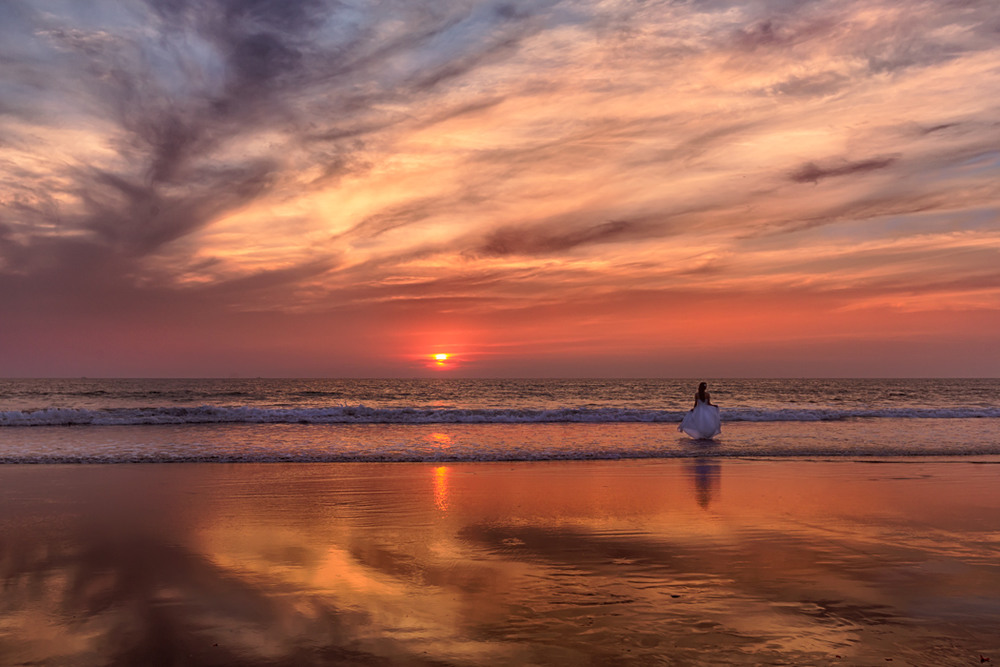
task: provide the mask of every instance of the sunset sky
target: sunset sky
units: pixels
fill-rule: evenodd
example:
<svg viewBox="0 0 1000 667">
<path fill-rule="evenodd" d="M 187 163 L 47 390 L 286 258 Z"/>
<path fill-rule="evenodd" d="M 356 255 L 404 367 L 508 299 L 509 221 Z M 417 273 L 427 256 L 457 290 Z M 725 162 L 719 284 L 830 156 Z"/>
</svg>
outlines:
<svg viewBox="0 0 1000 667">
<path fill-rule="evenodd" d="M 395 2 L 302 0 L 6 0 L 0 4 L 0 376 L 625 376 L 1000 376 L 1000 4 L 994 0 L 907 2 L 880 0 Z"/>
</svg>

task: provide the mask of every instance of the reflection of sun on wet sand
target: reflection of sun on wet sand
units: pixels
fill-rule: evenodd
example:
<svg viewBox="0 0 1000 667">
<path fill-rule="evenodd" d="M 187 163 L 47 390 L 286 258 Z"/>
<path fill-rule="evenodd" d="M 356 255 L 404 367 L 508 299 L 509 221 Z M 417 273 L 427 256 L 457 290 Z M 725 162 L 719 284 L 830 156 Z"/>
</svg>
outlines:
<svg viewBox="0 0 1000 667">
<path fill-rule="evenodd" d="M 447 466 L 439 466 L 434 469 L 434 485 L 433 483 L 435 506 L 443 512 L 447 512 L 449 505 L 449 497 L 448 478 L 450 470 Z"/>
<path fill-rule="evenodd" d="M 996 528 L 1000 497 L 992 466 L 962 463 L 752 462 L 704 458 L 688 460 L 462 464 L 332 464 L 73 466 L 0 467 L 0 578 L 0 663 L 126 664 L 504 664 L 647 663 L 712 664 L 965 664 L 1000 654 L 995 632 L 1000 616 L 1000 540 Z"/>
</svg>

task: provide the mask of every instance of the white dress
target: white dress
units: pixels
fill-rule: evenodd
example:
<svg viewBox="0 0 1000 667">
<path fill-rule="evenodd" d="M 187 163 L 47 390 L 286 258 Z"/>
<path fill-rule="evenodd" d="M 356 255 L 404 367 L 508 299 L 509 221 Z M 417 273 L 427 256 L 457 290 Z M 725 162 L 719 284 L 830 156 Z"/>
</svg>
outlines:
<svg viewBox="0 0 1000 667">
<path fill-rule="evenodd" d="M 693 438 L 700 439 L 709 439 L 721 433 L 721 421 L 718 407 L 697 399 L 696 407 L 685 415 L 677 429 Z"/>
</svg>

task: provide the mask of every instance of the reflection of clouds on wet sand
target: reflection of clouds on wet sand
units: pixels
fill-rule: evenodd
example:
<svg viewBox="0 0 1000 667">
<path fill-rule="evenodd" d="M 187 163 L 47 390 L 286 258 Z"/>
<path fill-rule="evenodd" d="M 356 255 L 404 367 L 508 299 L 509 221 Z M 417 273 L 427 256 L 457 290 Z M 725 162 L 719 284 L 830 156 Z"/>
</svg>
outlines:
<svg viewBox="0 0 1000 667">
<path fill-rule="evenodd" d="M 0 663 L 95 664 L 556 664 L 671 660 L 685 664 L 754 663 L 817 664 L 841 655 L 854 664 L 909 660 L 922 664 L 959 664 L 974 651 L 984 651 L 1000 614 L 1000 579 L 994 570 L 1000 542 L 988 519 L 1000 506 L 1000 495 L 979 481 L 929 475 L 858 475 L 858 467 L 727 461 L 726 495 L 718 494 L 720 465 L 711 459 L 689 461 L 456 465 L 324 465 L 75 467 L 59 479 L 44 469 L 0 468 L 0 580 Z M 953 493 L 925 515 L 928 490 L 977 488 L 975 501 Z M 47 479 L 56 492 L 28 491 Z"/>
<path fill-rule="evenodd" d="M 78 535 L 74 547 L 59 550 L 58 540 L 32 543 L 20 539 L 18 550 L 28 547 L 41 557 L 25 559 L 11 567 L 9 553 L 4 553 L 3 628 L 3 661 L 78 664 L 255 664 L 259 660 L 287 657 L 299 645 L 323 639 L 329 656 L 363 661 L 372 656 L 351 646 L 352 627 L 369 623 L 364 612 L 340 608 L 331 601 L 306 594 L 293 597 L 277 595 L 214 564 L 186 548 L 140 537 L 110 545 Z"/>
<path fill-rule="evenodd" d="M 530 561 L 540 569 L 525 584 L 530 592 L 520 595 L 531 607 L 512 623 L 517 628 L 529 618 L 536 636 L 551 647 L 581 648 L 586 636 L 596 634 L 602 639 L 586 647 L 594 657 L 614 660 L 626 646 L 631 658 L 653 660 L 667 652 L 675 659 L 706 660 L 706 649 L 712 645 L 719 664 L 749 661 L 752 655 L 762 662 L 815 659 L 816 655 L 857 642 L 858 626 L 839 616 L 819 623 L 811 612 L 812 603 L 798 599 L 799 590 L 763 591 L 755 572 L 731 569 L 731 563 L 741 557 L 758 560 L 752 549 L 745 553 L 706 544 L 685 544 L 684 540 L 656 539 L 642 534 L 587 532 L 575 528 L 489 527 L 466 528 L 462 537 L 487 546 L 499 555 Z M 795 549 L 785 559 L 809 561 L 815 554 Z"/>
<path fill-rule="evenodd" d="M 248 503 L 235 494 L 225 512 L 231 520 L 195 528 L 190 535 L 166 534 L 157 537 L 155 526 L 91 517 L 86 528 L 57 531 L 20 530 L 16 541 L 5 540 L 0 555 L 0 571 L 5 591 L 0 608 L 0 663 L 65 660 L 72 664 L 335 664 L 433 663 L 438 657 L 478 663 L 486 653 L 504 655 L 504 647 L 488 646 L 462 633 L 466 593 L 492 595 L 494 578 L 488 569 L 472 563 L 439 563 L 412 549 L 382 542 L 392 531 L 353 535 L 340 521 L 326 530 L 307 514 L 311 499 L 292 492 L 285 507 L 276 508 L 269 490 L 259 487 L 264 503 Z M 281 517 L 286 511 L 299 517 L 286 526 Z M 206 511 L 219 510 L 212 503 L 226 498 L 207 498 Z"/>
</svg>

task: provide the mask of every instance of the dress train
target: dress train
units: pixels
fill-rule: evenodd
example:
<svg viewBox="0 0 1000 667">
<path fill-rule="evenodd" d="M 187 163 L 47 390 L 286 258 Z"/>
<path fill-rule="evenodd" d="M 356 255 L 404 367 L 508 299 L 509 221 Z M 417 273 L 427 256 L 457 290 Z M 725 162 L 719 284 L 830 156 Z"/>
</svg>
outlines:
<svg viewBox="0 0 1000 667">
<path fill-rule="evenodd" d="M 687 413 L 678 427 L 678 431 L 683 432 L 695 439 L 710 439 L 721 433 L 721 419 L 718 407 L 698 400 L 696 407 Z"/>
</svg>

